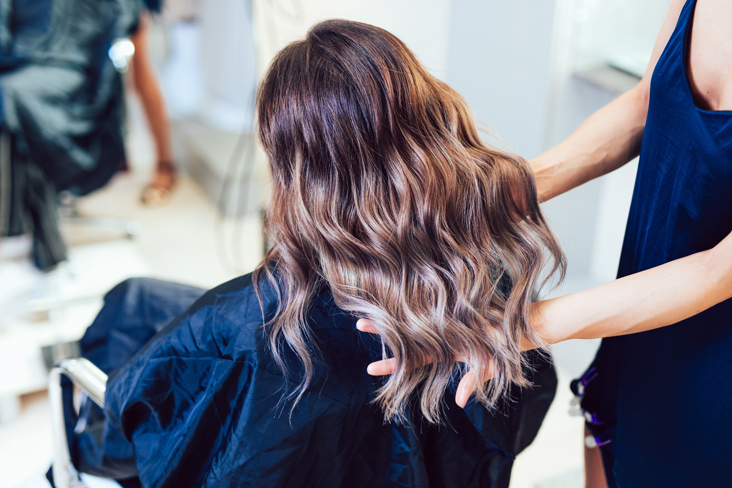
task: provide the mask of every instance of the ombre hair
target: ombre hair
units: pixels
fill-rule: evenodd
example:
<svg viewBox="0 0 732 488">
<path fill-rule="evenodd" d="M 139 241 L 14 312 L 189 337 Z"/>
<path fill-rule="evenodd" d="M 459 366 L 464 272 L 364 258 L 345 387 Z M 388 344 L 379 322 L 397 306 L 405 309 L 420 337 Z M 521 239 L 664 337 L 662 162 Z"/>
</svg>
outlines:
<svg viewBox="0 0 732 488">
<path fill-rule="evenodd" d="M 372 320 L 385 346 L 385 356 L 394 356 L 397 366 L 375 396 L 387 420 L 404 420 L 407 404 L 415 400 L 426 420 L 439 423 L 444 394 L 457 366 L 474 371 L 481 378 L 492 369 L 493 379 L 477 391 L 476 398 L 488 407 L 494 406 L 511 385 L 528 386 L 520 343 L 545 344 L 528 322 L 530 304 L 547 276 L 564 273 L 564 257 L 540 210 L 533 175 L 524 159 L 488 146 L 480 139 L 467 102 L 445 83 L 432 76 L 400 40 L 383 29 L 353 21 L 331 20 L 312 26 L 305 39 L 288 45 L 275 57 L 259 89 L 257 101 L 259 135 L 272 169 L 272 197 L 265 215 L 265 232 L 271 246 L 254 274 L 255 287 L 262 275 L 280 291 L 279 309 L 266 328 L 275 358 L 284 369 L 283 347 L 290 347 L 303 363 L 304 375 L 294 397 L 297 401 L 312 380 L 315 345 L 305 317 L 320 287 L 328 286 L 339 308 Z"/>
</svg>

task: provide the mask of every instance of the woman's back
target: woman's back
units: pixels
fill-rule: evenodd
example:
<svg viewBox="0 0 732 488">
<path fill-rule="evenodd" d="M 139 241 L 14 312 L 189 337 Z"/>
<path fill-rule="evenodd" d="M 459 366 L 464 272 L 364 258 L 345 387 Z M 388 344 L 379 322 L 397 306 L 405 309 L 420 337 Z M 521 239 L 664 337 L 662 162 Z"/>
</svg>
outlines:
<svg viewBox="0 0 732 488">
<path fill-rule="evenodd" d="M 381 380 L 367 375 L 366 364 L 382 356 L 379 338 L 365 337 L 354 328 L 354 317 L 337 308 L 326 288 L 319 292 L 307 317 L 320 351 L 311 384 L 295 408 L 283 396 L 283 390 L 297 388 L 303 368 L 293 353 L 285 354 L 289 378 L 272 359 L 261 320 L 277 310 L 276 293 L 266 284 L 261 285 L 262 309 L 254 292 L 250 274 L 205 293 L 193 306 L 157 334 L 137 354 L 109 376 L 104 424 L 87 428 L 87 433 L 76 436 L 73 450 L 76 465 L 90 472 L 121 478 L 138 476 L 144 486 L 369 487 L 418 487 L 423 486 L 466 487 L 507 486 L 514 455 L 532 441 L 554 395 L 556 380 L 551 364 L 533 355 L 530 360 L 536 370 L 530 376 L 536 388 L 510 391 L 512 400 L 501 404 L 493 414 L 475 402 L 463 409 L 446 407 L 444 426 L 427 423 L 418 408 L 408 407 L 409 424 L 384 423 L 383 412 L 373 402 Z M 85 354 L 98 359 L 133 322 L 139 337 L 145 337 L 141 317 L 161 317 L 160 302 L 174 315 L 185 305 L 170 297 L 179 296 L 182 302 L 190 300 L 191 293 L 170 293 L 179 286 L 159 281 L 133 280 L 109 293 L 100 320 L 90 327 L 86 338 L 107 338 L 106 342 L 85 340 Z"/>
</svg>

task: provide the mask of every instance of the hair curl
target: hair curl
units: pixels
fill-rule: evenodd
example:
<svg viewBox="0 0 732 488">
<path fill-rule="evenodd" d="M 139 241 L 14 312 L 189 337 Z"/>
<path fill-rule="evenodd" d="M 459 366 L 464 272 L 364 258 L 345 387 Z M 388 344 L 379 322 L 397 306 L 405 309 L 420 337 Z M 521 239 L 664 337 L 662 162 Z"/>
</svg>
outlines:
<svg viewBox="0 0 732 488">
<path fill-rule="evenodd" d="M 493 366 L 493 379 L 477 392 L 477 399 L 490 408 L 512 384 L 527 386 L 520 347 L 522 338 L 543 344 L 528 322 L 529 306 L 537 289 L 544 284 L 542 269 L 551 260 L 550 276 L 565 269 L 564 257 L 539 208 L 533 174 L 523 159 L 488 146 L 480 140 L 467 102 L 448 85 L 432 76 L 401 41 L 383 29 L 357 22 L 332 20 L 316 24 L 303 40 L 290 44 L 275 57 L 260 87 L 257 99 L 259 135 L 272 169 L 272 197 L 265 216 L 265 231 L 271 246 L 255 273 L 254 284 L 263 273 L 281 292 L 278 313 L 266 326 L 274 355 L 283 367 L 281 345 L 288 344 L 304 364 L 304 379 L 294 395 L 298 400 L 312 379 L 314 348 L 305 318 L 313 297 L 322 285 L 328 285 L 339 308 L 372 319 L 388 352 L 396 358 L 397 368 L 380 389 L 375 401 L 382 407 L 387 420 L 403 420 L 406 404 L 415 397 L 426 420 L 439 423 L 443 395 L 460 356 L 480 376 Z"/>
</svg>

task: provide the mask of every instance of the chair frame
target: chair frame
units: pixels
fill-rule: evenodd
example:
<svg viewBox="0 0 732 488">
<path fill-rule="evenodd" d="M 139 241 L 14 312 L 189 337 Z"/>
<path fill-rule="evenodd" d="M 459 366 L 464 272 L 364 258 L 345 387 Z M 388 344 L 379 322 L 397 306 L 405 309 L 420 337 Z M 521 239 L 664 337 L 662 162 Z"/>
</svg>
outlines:
<svg viewBox="0 0 732 488">
<path fill-rule="evenodd" d="M 56 363 L 51 370 L 49 378 L 49 397 L 52 420 L 53 446 L 54 455 L 52 469 L 54 485 L 58 488 L 80 488 L 85 487 L 71 460 L 66 432 L 61 380 L 63 375 L 67 377 L 85 394 L 100 407 L 104 409 L 104 398 L 108 376 L 86 358 L 67 358 Z"/>
</svg>

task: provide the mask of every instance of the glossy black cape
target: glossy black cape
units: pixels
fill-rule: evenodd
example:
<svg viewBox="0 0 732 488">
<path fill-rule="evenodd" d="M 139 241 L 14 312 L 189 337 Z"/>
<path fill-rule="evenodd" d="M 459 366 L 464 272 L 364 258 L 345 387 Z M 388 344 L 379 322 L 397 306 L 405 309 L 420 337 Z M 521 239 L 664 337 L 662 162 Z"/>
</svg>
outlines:
<svg viewBox="0 0 732 488">
<path fill-rule="evenodd" d="M 157 334 L 124 365 L 110 373 L 103 422 L 88 421 L 71 440 L 75 464 L 84 471 L 127 480 L 126 485 L 136 485 L 135 475 L 148 487 L 227 486 L 256 487 L 478 487 L 507 486 L 514 456 L 533 440 L 555 392 L 556 378 L 549 362 L 533 355 L 535 388 L 511 393 L 514 397 L 493 414 L 472 403 L 463 410 L 453 404 L 454 389 L 445 395 L 447 426 L 429 425 L 415 412 L 409 425 L 385 424 L 381 411 L 369 403 L 382 380 L 366 374 L 366 364 L 382 356 L 379 338 L 355 330 L 355 318 L 335 307 L 330 293 L 324 290 L 316 299 L 308 318 L 320 351 L 312 386 L 290 415 L 290 403 L 282 402 L 282 394 L 298 385 L 300 367 L 292 354 L 285 354 L 292 374 L 285 379 L 266 345 L 262 324 L 276 311 L 276 295 L 269 285 L 262 285 L 262 310 L 248 274 L 206 293 L 185 312 Z M 159 327 L 161 316 L 172 313 L 198 291 L 154 280 L 130 280 L 109 293 L 100 316 L 84 338 L 84 353 L 109 370 L 140 337 Z"/>
</svg>

